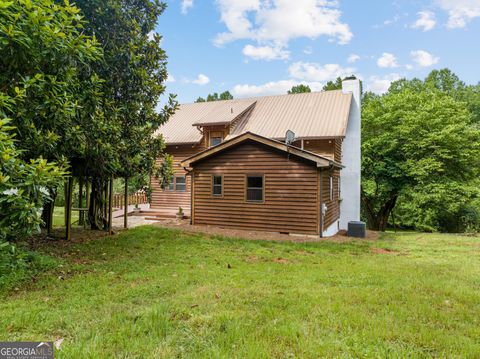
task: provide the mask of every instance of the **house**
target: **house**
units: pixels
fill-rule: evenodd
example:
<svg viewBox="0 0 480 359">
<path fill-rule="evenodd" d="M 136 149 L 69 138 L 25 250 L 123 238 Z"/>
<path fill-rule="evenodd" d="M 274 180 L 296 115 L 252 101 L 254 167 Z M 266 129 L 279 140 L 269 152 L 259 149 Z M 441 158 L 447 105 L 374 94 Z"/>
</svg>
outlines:
<svg viewBox="0 0 480 359">
<path fill-rule="evenodd" d="M 330 236 L 347 227 L 348 222 L 360 220 L 360 133 L 361 117 L 360 84 L 358 79 L 350 78 L 343 81 L 342 90 L 187 104 L 183 105 L 158 132 L 164 136 L 168 153 L 174 157 L 174 175 L 167 188 L 162 189 L 157 180 L 152 178 L 152 210 L 184 208 L 192 223 L 255 230 Z M 288 129 L 296 134 L 294 140 L 285 142 Z"/>
</svg>

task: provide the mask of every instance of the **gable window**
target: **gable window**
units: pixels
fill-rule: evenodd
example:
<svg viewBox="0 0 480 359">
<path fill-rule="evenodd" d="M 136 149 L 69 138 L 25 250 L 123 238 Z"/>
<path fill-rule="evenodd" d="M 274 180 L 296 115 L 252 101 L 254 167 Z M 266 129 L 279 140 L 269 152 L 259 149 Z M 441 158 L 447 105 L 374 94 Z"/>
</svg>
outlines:
<svg viewBox="0 0 480 359">
<path fill-rule="evenodd" d="M 246 201 L 251 202 L 263 202 L 264 198 L 264 177 L 261 175 L 247 175 L 246 182 Z"/>
<path fill-rule="evenodd" d="M 220 144 L 222 141 L 222 137 L 210 137 L 210 147 L 216 146 Z"/>
<path fill-rule="evenodd" d="M 209 147 L 213 147 L 219 145 L 221 142 L 222 144 L 224 133 L 221 131 L 212 131 L 210 132 L 209 133 Z"/>
<path fill-rule="evenodd" d="M 186 177 L 182 176 L 180 177 L 176 177 L 175 180 L 175 191 L 180 192 L 185 192 L 186 190 Z"/>
<path fill-rule="evenodd" d="M 222 196 L 223 194 L 223 177 L 220 175 L 214 175 L 212 179 L 212 195 L 215 196 Z"/>
</svg>

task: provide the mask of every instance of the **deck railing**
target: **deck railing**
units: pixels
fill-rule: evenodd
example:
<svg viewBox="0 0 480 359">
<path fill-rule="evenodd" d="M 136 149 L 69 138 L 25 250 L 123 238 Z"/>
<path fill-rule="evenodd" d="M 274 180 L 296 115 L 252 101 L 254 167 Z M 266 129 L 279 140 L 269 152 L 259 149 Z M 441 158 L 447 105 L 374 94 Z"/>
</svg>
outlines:
<svg viewBox="0 0 480 359">
<path fill-rule="evenodd" d="M 128 205 L 142 204 L 146 204 L 148 203 L 148 199 L 146 193 L 142 192 L 138 192 L 140 193 L 133 193 L 135 194 L 128 195 Z M 113 207 L 116 208 L 120 208 L 120 209 L 124 208 L 125 203 L 124 196 L 123 194 L 114 194 L 113 197 Z"/>
</svg>

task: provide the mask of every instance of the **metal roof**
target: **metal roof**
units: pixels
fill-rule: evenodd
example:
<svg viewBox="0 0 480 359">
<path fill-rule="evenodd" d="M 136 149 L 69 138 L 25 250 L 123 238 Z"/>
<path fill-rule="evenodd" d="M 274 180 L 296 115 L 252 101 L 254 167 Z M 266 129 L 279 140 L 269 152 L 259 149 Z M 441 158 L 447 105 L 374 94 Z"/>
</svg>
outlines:
<svg viewBox="0 0 480 359">
<path fill-rule="evenodd" d="M 303 138 L 332 138 L 345 136 L 352 97 L 351 93 L 344 94 L 341 90 L 261 97 L 246 99 L 208 102 L 181 105 L 174 115 L 156 132 L 163 135 L 168 144 L 197 143 L 202 139 L 202 133 L 195 127 L 202 125 L 227 125 L 236 119 L 249 108 L 253 107 L 246 118 L 236 122 L 231 128 L 229 138 L 235 137 L 246 132 L 251 132 L 268 138 L 283 139 L 287 130 L 292 130 L 298 139 Z"/>
<path fill-rule="evenodd" d="M 229 124 L 240 115 L 250 108 L 250 107 L 256 103 L 256 100 L 240 100 L 218 101 L 211 111 L 206 114 L 201 118 L 193 123 L 193 126 L 218 125 Z"/>
</svg>

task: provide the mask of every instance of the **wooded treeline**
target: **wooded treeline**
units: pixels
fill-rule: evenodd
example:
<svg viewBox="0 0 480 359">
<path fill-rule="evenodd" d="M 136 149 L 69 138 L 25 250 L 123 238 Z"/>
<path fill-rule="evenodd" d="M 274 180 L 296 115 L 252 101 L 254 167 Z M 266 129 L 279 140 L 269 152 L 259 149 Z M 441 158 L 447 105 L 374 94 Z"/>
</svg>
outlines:
<svg viewBox="0 0 480 359">
<path fill-rule="evenodd" d="M 165 90 L 167 56 L 160 46 L 161 37 L 153 31 L 166 5 L 157 0 L 80 0 L 74 3 L 46 0 L 18 0 L 11 2 L 0 1 L 0 136 L 5 139 L 2 143 L 0 182 L 0 213 L 0 239 L 9 240 L 31 233 L 42 223 L 41 209 L 45 220 L 48 224 L 57 187 L 67 176 L 91 185 L 88 217 L 93 228 L 102 228 L 106 225 L 105 210 L 105 189 L 113 177 L 129 178 L 139 173 L 150 174 L 156 171 L 154 164 L 164 149 L 163 139 L 152 135 L 176 109 L 175 96 L 170 96 L 165 107 L 158 109 L 158 100 Z"/>
<path fill-rule="evenodd" d="M 423 231 L 470 232 L 480 231 L 480 84 L 468 86 L 448 69 L 433 70 L 425 79 L 400 80 L 392 83 L 388 92 L 380 96 L 366 92 L 363 97 L 362 120 L 362 210 L 370 229 L 385 230 L 387 226 L 396 226 Z"/>
</svg>

